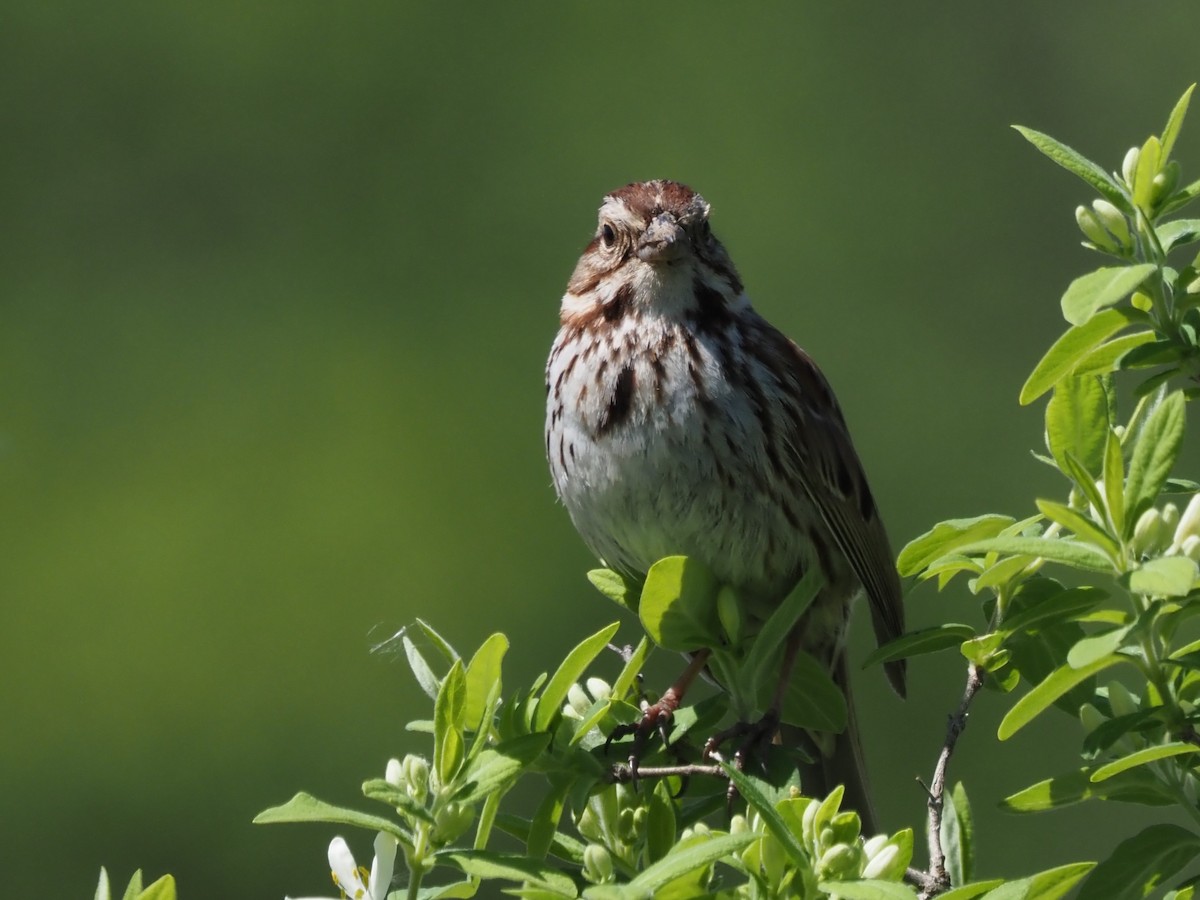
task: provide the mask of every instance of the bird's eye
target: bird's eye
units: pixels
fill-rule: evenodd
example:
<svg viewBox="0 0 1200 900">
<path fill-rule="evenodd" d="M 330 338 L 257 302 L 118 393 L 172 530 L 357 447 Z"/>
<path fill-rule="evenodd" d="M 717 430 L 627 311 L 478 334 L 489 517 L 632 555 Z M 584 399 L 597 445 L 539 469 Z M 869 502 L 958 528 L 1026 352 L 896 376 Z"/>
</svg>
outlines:
<svg viewBox="0 0 1200 900">
<path fill-rule="evenodd" d="M 610 248 L 615 244 L 616 238 L 616 232 L 610 223 L 604 223 L 601 230 L 601 237 L 605 247 Z"/>
</svg>

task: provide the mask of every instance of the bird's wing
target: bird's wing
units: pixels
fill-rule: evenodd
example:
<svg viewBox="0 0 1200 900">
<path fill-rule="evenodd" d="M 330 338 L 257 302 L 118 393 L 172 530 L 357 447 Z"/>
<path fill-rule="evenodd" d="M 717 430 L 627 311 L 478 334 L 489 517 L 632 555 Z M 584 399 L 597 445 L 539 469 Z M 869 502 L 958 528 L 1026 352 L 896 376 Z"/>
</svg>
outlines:
<svg viewBox="0 0 1200 900">
<path fill-rule="evenodd" d="M 868 594 L 876 638 L 881 644 L 900 636 L 905 631 L 901 584 L 893 560 L 891 546 L 840 409 L 831 388 L 815 363 L 795 344 L 772 328 L 771 348 L 794 384 L 790 386 L 801 401 L 799 413 L 787 417 L 789 450 L 795 476 L 841 552 Z M 902 662 L 887 666 L 889 679 L 899 694 L 905 694 L 905 668 Z"/>
</svg>

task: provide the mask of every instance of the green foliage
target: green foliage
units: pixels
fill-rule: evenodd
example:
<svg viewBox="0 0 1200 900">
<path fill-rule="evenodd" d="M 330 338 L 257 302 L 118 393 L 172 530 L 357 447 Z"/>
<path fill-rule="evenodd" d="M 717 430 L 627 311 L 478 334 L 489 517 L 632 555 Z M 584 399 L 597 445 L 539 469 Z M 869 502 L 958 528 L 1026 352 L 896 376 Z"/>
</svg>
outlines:
<svg viewBox="0 0 1200 900">
<path fill-rule="evenodd" d="M 900 571 L 947 587 L 958 574 L 966 574 L 968 590 L 981 598 L 984 627 L 958 646 L 963 656 L 984 671 L 988 685 L 1004 693 L 1029 684 L 1002 719 L 997 736 L 1004 741 L 1053 706 L 1079 719 L 1084 731 L 1081 754 L 1089 766 L 1039 782 L 1005 799 L 1011 812 L 1039 812 L 1093 799 L 1178 807 L 1192 825 L 1154 825 L 1118 846 L 1082 885 L 1081 898 L 1144 896 L 1182 872 L 1200 852 L 1200 786 L 1194 769 L 1200 745 L 1196 643 L 1184 640 L 1182 624 L 1200 610 L 1200 497 L 1194 484 L 1172 476 L 1183 441 L 1187 401 L 1200 394 L 1200 256 L 1177 267 L 1168 254 L 1200 239 L 1195 219 L 1164 220 L 1200 193 L 1197 183 L 1179 188 L 1179 165 L 1170 158 L 1192 94 L 1190 87 L 1173 109 L 1164 132 L 1131 149 L 1114 175 L 1048 135 L 1018 128 L 1035 147 L 1102 194 L 1091 206 L 1075 210 L 1087 247 L 1115 261 L 1073 280 L 1062 297 L 1063 314 L 1071 326 L 1045 353 L 1019 394 L 1024 405 L 1052 391 L 1045 413 L 1046 455 L 1037 456 L 1064 476 L 1064 497 L 1036 500 L 1037 514 L 1021 521 L 994 515 L 943 522 L 909 544 L 900 554 Z M 874 653 L 871 662 L 948 648 L 961 626 L 943 626 L 904 636 Z M 1131 387 L 1136 406 L 1126 421 L 1119 419 L 1119 379 L 1127 373 L 1141 379 Z M 1068 587 L 1045 572 L 1049 565 L 1064 569 L 1085 586 Z M 1163 495 L 1181 490 L 1192 494 L 1183 512 Z M 1007 897 L 1020 884 L 1012 881 L 986 896 Z M 1128 681 L 1101 680 L 1116 674 Z"/>
<path fill-rule="evenodd" d="M 171 875 L 164 875 L 147 887 L 143 887 L 143 878 L 141 870 L 136 870 L 119 900 L 176 900 L 175 882 Z M 94 900 L 113 900 L 108 874 L 102 866 Z"/>
<path fill-rule="evenodd" d="M 335 884 L 348 895 L 384 897 L 397 853 L 404 859 L 408 897 L 471 897 L 485 881 L 530 898 L 835 897 L 874 900 L 917 897 L 908 881 L 952 900 L 1052 900 L 1078 888 L 1083 899 L 1145 896 L 1183 875 L 1200 853 L 1200 785 L 1194 768 L 1200 747 L 1200 641 L 1187 641 L 1184 623 L 1200 611 L 1200 494 L 1195 483 L 1176 477 L 1189 400 L 1200 393 L 1200 256 L 1177 267 L 1167 255 L 1200 239 L 1200 220 L 1164 218 L 1200 195 L 1200 181 L 1180 188 L 1180 166 L 1171 158 L 1192 94 L 1186 91 L 1161 132 L 1132 149 L 1114 174 L 1048 135 L 1020 127 L 1027 141 L 1102 195 L 1074 213 L 1089 249 L 1109 257 L 1106 264 L 1072 281 L 1060 300 L 1069 328 L 1046 352 L 1019 393 L 1022 405 L 1047 395 L 1044 462 L 1063 477 L 1061 496 L 1036 499 L 1027 518 L 991 514 L 939 523 L 901 550 L 899 572 L 949 588 L 960 574 L 980 605 L 980 624 L 945 623 L 905 634 L 870 655 L 867 666 L 954 648 L 1009 707 L 997 731 L 1002 742 L 1054 707 L 1082 723 L 1081 768 L 1038 781 L 1004 800 L 1006 810 L 1027 815 L 1096 799 L 1178 809 L 1190 824 L 1158 823 L 1123 841 L 1099 864 L 1080 861 L 1014 880 L 975 880 L 978 835 L 964 785 L 957 784 L 931 805 L 931 839 L 945 871 L 912 874 L 913 829 L 864 836 L 858 812 L 842 809 L 842 787 L 823 797 L 804 796 L 798 777 L 802 756 L 779 746 L 764 751 L 762 777 L 729 764 L 691 770 L 686 792 L 678 770 L 659 771 L 639 783 L 607 756 L 613 731 L 640 720 L 636 679 L 653 645 L 685 653 L 708 649 L 707 667 L 727 693 L 675 712 L 669 749 L 653 742 L 641 756 L 642 774 L 686 758 L 732 714 L 741 722 L 766 708 L 788 634 L 824 586 L 817 565 L 770 615 L 744 615 L 743 600 L 696 560 L 675 556 L 656 562 L 640 585 L 607 568 L 587 575 L 598 591 L 637 616 L 644 631 L 612 684 L 592 674 L 619 630 L 616 623 L 582 640 L 553 671 L 501 698 L 507 637 L 492 634 L 468 661 L 429 625 L 419 620 L 401 639 L 414 679 L 432 702 L 432 719 L 408 724 L 431 742 L 426 751 L 390 761 L 385 778 L 365 782 L 363 796 L 387 808 L 384 814 L 333 807 L 304 793 L 259 815 L 257 822 L 325 822 L 375 831 L 375 864 L 358 868 L 341 837 L 329 845 Z M 820 664 L 802 653 L 782 708 L 783 721 L 819 735 L 847 727 L 846 699 Z M 519 780 L 541 792 L 531 817 L 501 810 L 506 796 Z M 1122 421 L 1120 380 L 1131 375 L 1134 409 Z M 1165 494 L 1190 493 L 1182 511 Z M 1169 895 L 1184 900 L 1194 892 L 1186 885 Z"/>
</svg>

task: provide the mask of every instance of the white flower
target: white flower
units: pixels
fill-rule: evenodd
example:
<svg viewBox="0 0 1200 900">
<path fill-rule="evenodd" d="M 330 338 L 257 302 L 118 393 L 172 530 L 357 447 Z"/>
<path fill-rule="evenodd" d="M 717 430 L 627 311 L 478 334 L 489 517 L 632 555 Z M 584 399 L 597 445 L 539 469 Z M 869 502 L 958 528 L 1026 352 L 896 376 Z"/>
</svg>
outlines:
<svg viewBox="0 0 1200 900">
<path fill-rule="evenodd" d="M 397 847 L 396 839 L 383 832 L 378 832 L 374 842 L 375 855 L 369 873 L 357 866 L 351 851 L 343 838 L 335 837 L 329 846 L 328 857 L 334 882 L 349 900 L 385 900 L 391 884 Z M 296 898 L 296 900 L 330 900 L 330 898 Z"/>
</svg>

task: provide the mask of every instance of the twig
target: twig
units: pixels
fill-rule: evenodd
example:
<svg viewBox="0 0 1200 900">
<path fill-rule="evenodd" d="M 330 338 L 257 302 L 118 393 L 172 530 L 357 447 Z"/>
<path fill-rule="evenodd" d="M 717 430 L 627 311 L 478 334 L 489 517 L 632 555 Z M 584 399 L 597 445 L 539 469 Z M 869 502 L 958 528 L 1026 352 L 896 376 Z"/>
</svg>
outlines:
<svg viewBox="0 0 1200 900">
<path fill-rule="evenodd" d="M 958 740 L 967 725 L 969 705 L 983 685 L 983 675 L 974 663 L 968 665 L 967 678 L 963 696 L 956 712 L 948 717 L 946 738 L 937 760 L 931 782 L 927 788 L 929 869 L 923 872 L 910 867 L 906 874 L 907 880 L 919 888 L 921 900 L 926 900 L 949 889 L 951 885 L 945 862 L 945 853 L 941 840 L 941 826 L 943 814 L 947 767 Z"/>
<path fill-rule="evenodd" d="M 726 778 L 725 773 L 719 766 L 712 765 L 689 764 L 674 766 L 649 767 L 639 766 L 636 771 L 626 764 L 620 764 L 613 766 L 608 779 L 615 783 L 626 783 L 642 778 L 665 778 L 675 776 L 687 778 L 695 776 Z"/>
</svg>

